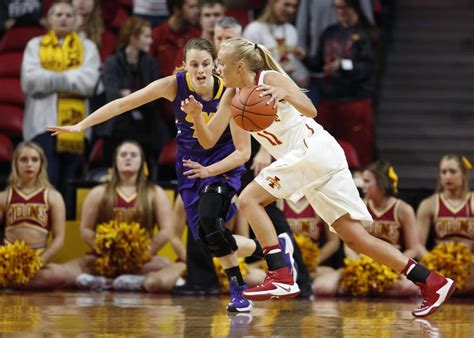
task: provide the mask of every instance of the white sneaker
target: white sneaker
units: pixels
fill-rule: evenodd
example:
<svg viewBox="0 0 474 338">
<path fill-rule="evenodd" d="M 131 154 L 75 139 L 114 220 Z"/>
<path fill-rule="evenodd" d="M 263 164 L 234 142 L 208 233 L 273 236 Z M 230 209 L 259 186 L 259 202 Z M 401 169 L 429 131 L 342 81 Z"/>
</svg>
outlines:
<svg viewBox="0 0 474 338">
<path fill-rule="evenodd" d="M 142 275 L 136 275 L 126 274 L 118 277 L 113 281 L 113 286 L 112 286 L 115 291 L 142 291 L 143 289 L 143 284 L 145 277 Z"/>
<path fill-rule="evenodd" d="M 100 276 L 96 276 L 89 274 L 85 273 L 81 273 L 76 279 L 75 283 L 76 287 L 81 289 L 100 290 L 104 290 L 108 288 L 107 285 L 107 281 L 106 277 Z"/>
</svg>

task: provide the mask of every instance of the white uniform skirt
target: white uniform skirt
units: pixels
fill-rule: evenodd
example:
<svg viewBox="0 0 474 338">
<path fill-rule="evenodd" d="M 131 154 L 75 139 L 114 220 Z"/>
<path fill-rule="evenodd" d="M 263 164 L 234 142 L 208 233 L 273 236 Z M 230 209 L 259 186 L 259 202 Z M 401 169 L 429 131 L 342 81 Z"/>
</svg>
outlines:
<svg viewBox="0 0 474 338">
<path fill-rule="evenodd" d="M 344 152 L 335 139 L 326 130 L 320 130 L 310 137 L 305 139 L 291 151 L 262 170 L 259 175 L 255 178 L 256 182 L 272 195 L 278 198 L 288 199 L 295 203 L 304 196 L 306 197 L 316 212 L 329 226 L 343 215 L 349 214 L 352 219 L 361 221 L 364 225 L 371 224 L 373 220 L 358 192 L 348 167 Z"/>
</svg>

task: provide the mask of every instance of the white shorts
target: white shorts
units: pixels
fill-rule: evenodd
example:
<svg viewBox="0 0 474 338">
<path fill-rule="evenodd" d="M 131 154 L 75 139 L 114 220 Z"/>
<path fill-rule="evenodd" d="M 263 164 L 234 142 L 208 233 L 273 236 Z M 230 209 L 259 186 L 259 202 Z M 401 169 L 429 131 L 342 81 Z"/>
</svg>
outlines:
<svg viewBox="0 0 474 338">
<path fill-rule="evenodd" d="M 343 215 L 348 214 L 355 220 L 360 220 L 364 226 L 373 222 L 372 218 L 355 185 L 348 167 L 344 152 L 335 139 L 325 130 L 321 130 L 309 138 L 305 139 L 304 145 L 296 148 L 261 171 L 259 175 L 255 178 L 256 182 L 272 195 L 277 198 L 284 198 L 296 202 L 304 196 L 306 197 L 316 212 L 329 226 Z"/>
</svg>

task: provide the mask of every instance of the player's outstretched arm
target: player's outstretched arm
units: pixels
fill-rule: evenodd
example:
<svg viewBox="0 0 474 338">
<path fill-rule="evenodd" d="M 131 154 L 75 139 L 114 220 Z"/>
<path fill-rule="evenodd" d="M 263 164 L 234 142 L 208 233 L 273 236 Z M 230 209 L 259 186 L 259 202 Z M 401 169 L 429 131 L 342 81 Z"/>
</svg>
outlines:
<svg viewBox="0 0 474 338">
<path fill-rule="evenodd" d="M 228 88 L 223 95 L 216 113 L 209 123 L 207 124 L 202 115 L 202 106 L 192 95 L 187 99 L 182 102 L 181 107 L 182 110 L 193 118 L 194 126 L 198 140 L 202 147 L 206 149 L 212 148 L 217 142 L 229 124 L 231 116 L 230 113 L 230 104 L 236 90 Z"/>
<path fill-rule="evenodd" d="M 174 76 L 169 76 L 155 81 L 143 88 L 126 96 L 110 102 L 93 112 L 83 120 L 75 125 L 69 126 L 48 126 L 47 131 L 51 132 L 55 135 L 65 132 L 80 132 L 83 130 L 108 120 L 116 116 L 159 98 L 164 98 L 171 101 L 175 98 L 177 90 L 176 77 Z"/>
</svg>

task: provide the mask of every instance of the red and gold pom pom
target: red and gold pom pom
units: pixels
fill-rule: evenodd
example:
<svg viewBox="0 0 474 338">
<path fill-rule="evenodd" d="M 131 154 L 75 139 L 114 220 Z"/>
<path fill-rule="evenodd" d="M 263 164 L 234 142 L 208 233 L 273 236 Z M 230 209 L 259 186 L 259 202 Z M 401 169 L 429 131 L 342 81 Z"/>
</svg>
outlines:
<svg viewBox="0 0 474 338">
<path fill-rule="evenodd" d="M 108 223 L 98 225 L 96 230 L 95 245 L 99 256 L 95 262 L 96 272 L 107 277 L 114 277 L 122 274 L 138 272 L 143 266 L 147 262 L 151 259 L 151 254 L 149 248 L 151 240 L 146 230 L 140 227 L 139 223 L 130 223 L 111 221 Z"/>
<path fill-rule="evenodd" d="M 36 274 L 40 269 L 42 264 L 42 260 L 40 255 L 40 251 L 32 248 L 23 241 L 16 241 L 12 244 L 8 243 L 4 246 L 0 246 L 0 286 L 15 286 L 26 285 Z"/>
<path fill-rule="evenodd" d="M 341 284 L 345 290 L 353 295 L 361 295 L 378 294 L 395 284 L 399 277 L 397 273 L 388 267 L 375 261 L 367 256 L 361 255 L 360 258 L 354 260 L 349 258 L 344 259 L 345 266 L 342 271 Z"/>
<path fill-rule="evenodd" d="M 449 242 L 444 242 L 439 244 L 430 252 L 422 258 L 421 263 L 427 267 L 428 269 L 436 271 L 442 275 L 450 278 L 454 280 L 458 288 L 463 288 L 469 279 L 470 273 L 470 267 L 474 262 L 474 256 L 470 249 L 463 243 Z"/>
<path fill-rule="evenodd" d="M 315 272 L 319 263 L 319 258 L 320 250 L 317 244 L 310 238 L 306 236 L 302 235 L 294 235 L 295 241 L 299 248 L 301 252 L 302 258 L 305 265 L 309 272 Z"/>
</svg>

